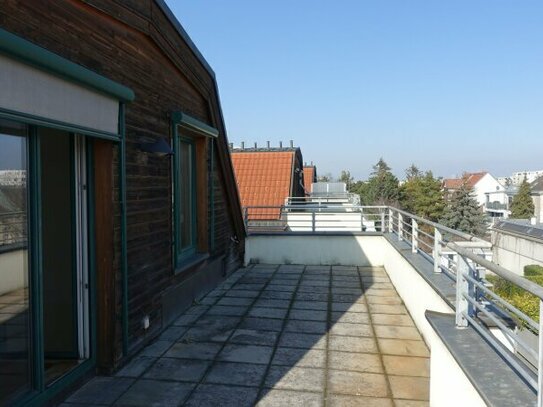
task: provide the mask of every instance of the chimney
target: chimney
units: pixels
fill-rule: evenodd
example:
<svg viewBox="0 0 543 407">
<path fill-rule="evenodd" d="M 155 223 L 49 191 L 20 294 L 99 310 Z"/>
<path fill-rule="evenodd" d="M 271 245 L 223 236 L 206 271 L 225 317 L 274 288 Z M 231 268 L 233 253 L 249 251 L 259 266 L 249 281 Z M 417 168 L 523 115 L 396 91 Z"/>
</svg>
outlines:
<svg viewBox="0 0 543 407">
<path fill-rule="evenodd" d="M 257 142 L 254 142 L 254 148 L 256 151 L 257 147 Z"/>
<path fill-rule="evenodd" d="M 279 141 L 279 148 L 282 149 L 283 148 L 282 141 Z"/>
<path fill-rule="evenodd" d="M 311 161 L 311 166 L 313 166 L 313 161 Z"/>
<path fill-rule="evenodd" d="M 270 141 L 265 142 L 267 143 L 267 148 L 270 149 Z"/>
<path fill-rule="evenodd" d="M 244 150 L 245 148 L 245 143 L 243 140 L 241 143 L 241 149 Z"/>
<path fill-rule="evenodd" d="M 294 146 L 293 140 L 290 140 L 290 148 L 293 148 Z"/>
</svg>

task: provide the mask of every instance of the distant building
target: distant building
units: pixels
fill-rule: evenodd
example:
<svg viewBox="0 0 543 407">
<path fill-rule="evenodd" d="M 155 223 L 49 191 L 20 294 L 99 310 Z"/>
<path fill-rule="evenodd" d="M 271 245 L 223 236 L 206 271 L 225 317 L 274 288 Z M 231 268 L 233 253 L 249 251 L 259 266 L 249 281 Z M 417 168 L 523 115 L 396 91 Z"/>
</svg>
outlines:
<svg viewBox="0 0 543 407">
<path fill-rule="evenodd" d="M 277 219 L 279 215 L 279 209 L 285 202 L 288 197 L 305 197 L 303 162 L 301 150 L 291 142 L 290 147 L 272 147 L 260 148 L 256 146 L 252 148 L 245 148 L 244 142 L 240 148 L 231 148 L 231 156 L 241 201 L 242 207 L 269 207 L 252 210 L 253 219 L 257 211 L 260 219 Z"/>
<path fill-rule="evenodd" d="M 517 186 L 521 184 L 524 179 L 526 178 L 527 182 L 530 183 L 534 182 L 538 178 L 543 176 L 543 170 L 537 170 L 535 171 L 524 171 L 514 172 L 511 176 L 510 178 L 512 182 L 512 184 Z"/>
<path fill-rule="evenodd" d="M 531 189 L 531 193 L 532 199 L 534 203 L 534 215 L 538 223 L 543 223 L 543 176 L 541 176 L 530 184 Z"/>
<path fill-rule="evenodd" d="M 0 186 L 16 186 L 20 187 L 26 185 L 26 170 L 0 170 Z"/>
</svg>

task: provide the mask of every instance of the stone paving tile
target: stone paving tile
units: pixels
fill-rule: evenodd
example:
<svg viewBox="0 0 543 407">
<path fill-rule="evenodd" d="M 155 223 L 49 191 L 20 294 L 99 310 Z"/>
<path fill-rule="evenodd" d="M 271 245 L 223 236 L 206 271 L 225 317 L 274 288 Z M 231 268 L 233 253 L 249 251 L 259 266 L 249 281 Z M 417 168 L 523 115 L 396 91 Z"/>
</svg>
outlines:
<svg viewBox="0 0 543 407">
<path fill-rule="evenodd" d="M 279 346 L 286 347 L 294 347 L 310 349 L 325 349 L 326 345 L 326 337 L 322 335 L 318 334 L 294 333 L 286 332 L 282 334 L 279 342 Z"/>
<path fill-rule="evenodd" d="M 323 398 L 322 394 L 316 393 L 298 391 L 284 390 L 278 390 L 274 389 L 266 392 L 262 395 L 256 405 L 259 407 L 302 406 L 307 407 L 319 407 L 323 405 Z"/>
<path fill-rule="evenodd" d="M 387 297 L 373 296 L 373 295 L 367 297 L 367 302 L 370 304 L 386 304 L 390 305 L 399 304 L 403 304 L 401 298 L 397 297 Z"/>
<path fill-rule="evenodd" d="M 249 311 L 248 316 L 253 317 L 267 318 L 271 318 L 280 319 L 285 318 L 287 311 L 286 309 L 270 308 L 258 307 L 254 307 Z"/>
<path fill-rule="evenodd" d="M 329 341 L 329 349 L 332 350 L 348 352 L 369 353 L 378 353 L 377 345 L 374 338 L 366 337 L 359 337 L 337 336 L 331 335 Z"/>
<path fill-rule="evenodd" d="M 381 397 L 387 397 L 389 394 L 386 377 L 382 374 L 364 373 L 345 371 L 330 370 L 328 373 L 328 388 L 330 393 L 336 393 L 362 396 Z"/>
<path fill-rule="evenodd" d="M 425 401 L 429 400 L 429 378 L 405 376 L 394 376 L 390 375 L 388 376 L 392 392 L 394 398 L 404 399 L 421 400 Z"/>
<path fill-rule="evenodd" d="M 285 308 L 285 309 L 289 308 L 290 304 L 290 300 L 272 299 L 260 299 L 255 302 L 254 307 L 265 308 Z"/>
<path fill-rule="evenodd" d="M 328 294 L 329 290 L 328 286 L 316 286 L 304 285 L 300 285 L 297 291 L 298 291 L 298 293 L 308 292 L 306 293 Z"/>
<path fill-rule="evenodd" d="M 207 315 L 231 316 L 240 316 L 245 314 L 247 310 L 247 307 L 233 306 L 224 306 L 216 305 L 209 309 Z"/>
<path fill-rule="evenodd" d="M 251 304 L 253 300 L 250 298 L 240 297 L 242 298 L 230 297 L 222 297 L 217 303 L 217 305 L 222 306 L 247 306 Z"/>
<path fill-rule="evenodd" d="M 228 384 L 250 386 L 259 386 L 266 371 L 266 365 L 258 364 L 237 363 L 225 362 L 220 362 L 215 364 L 206 376 L 204 381 L 207 383 Z"/>
<path fill-rule="evenodd" d="M 145 347 L 140 353 L 141 356 L 146 356 L 157 357 L 161 356 L 172 346 L 174 341 L 158 340 Z"/>
<path fill-rule="evenodd" d="M 269 371 L 265 381 L 265 386 L 276 389 L 283 389 L 320 392 L 324 390 L 325 375 L 325 370 L 312 368 L 283 366 L 272 366 Z"/>
<path fill-rule="evenodd" d="M 192 324 L 199 319 L 199 315 L 195 314 L 184 314 L 178 318 L 174 321 L 173 325 L 178 326 L 187 326 Z"/>
<path fill-rule="evenodd" d="M 375 325 L 374 327 L 376 336 L 382 338 L 401 339 L 422 340 L 421 336 L 417 329 L 413 327 L 392 326 L 384 325 Z"/>
<path fill-rule="evenodd" d="M 112 404 L 133 382 L 133 380 L 128 378 L 102 377 L 96 377 L 84 385 L 73 394 L 66 400 L 67 403 L 98 404 Z"/>
<path fill-rule="evenodd" d="M 301 301 L 297 300 L 293 302 L 292 307 L 293 309 L 312 310 L 321 310 L 326 311 L 328 308 L 328 303 L 323 301 L 324 302 L 316 301 Z"/>
<path fill-rule="evenodd" d="M 239 326 L 239 327 L 245 329 L 251 329 L 271 331 L 275 331 L 280 332 L 283 327 L 283 320 L 281 319 L 260 318 L 256 317 L 245 317 Z"/>
<path fill-rule="evenodd" d="M 401 356 L 383 355 L 383 362 L 386 372 L 391 375 L 402 375 L 413 376 L 430 377 L 430 358 L 413 357 Z"/>
<path fill-rule="evenodd" d="M 393 407 L 394 405 L 391 399 L 385 398 L 378 398 L 358 396 L 341 395 L 337 394 L 333 394 L 328 397 L 327 406 L 330 407 Z"/>
<path fill-rule="evenodd" d="M 163 380 L 182 381 L 197 382 L 201 379 L 211 363 L 210 361 L 187 359 L 165 358 L 161 358 L 144 374 L 143 378 Z"/>
<path fill-rule="evenodd" d="M 410 316 L 406 315 L 401 315 L 379 314 L 372 314 L 372 318 L 373 324 L 380 325 L 404 326 L 415 326 Z"/>
<path fill-rule="evenodd" d="M 115 404 L 115 406 L 124 406 L 145 407 L 152 406 L 171 407 L 180 405 L 195 386 L 195 384 L 172 382 L 166 382 L 150 380 L 141 380 L 137 382 L 126 392 L 120 398 Z"/>
<path fill-rule="evenodd" d="M 354 303 L 354 304 L 339 302 L 332 302 L 331 304 L 331 308 L 333 312 L 348 312 L 367 313 L 368 311 L 368 307 L 366 304 L 362 303 Z M 335 314 L 338 315 L 340 314 Z"/>
<path fill-rule="evenodd" d="M 326 363 L 326 354 L 325 350 L 315 349 L 291 348 L 285 347 L 277 347 L 274 357 L 271 364 L 275 365 L 303 367 L 324 368 Z"/>
<path fill-rule="evenodd" d="M 329 353 L 328 365 L 330 369 L 341 370 L 346 370 L 373 373 L 383 373 L 384 371 L 379 354 L 345 352 L 331 351 Z"/>
<path fill-rule="evenodd" d="M 402 400 L 396 399 L 395 398 L 394 403 L 396 407 L 429 407 L 429 402 L 427 401 L 407 400 Z"/>
<path fill-rule="evenodd" d="M 188 330 L 188 327 L 180 326 L 173 326 L 173 325 L 168 328 L 159 336 L 159 340 L 176 341 L 182 337 L 184 333 Z"/>
<path fill-rule="evenodd" d="M 331 315 L 332 322 L 337 323 L 337 322 L 342 323 L 349 323 L 366 324 L 370 324 L 370 318 L 368 313 L 343 312 L 332 312 Z"/>
<path fill-rule="evenodd" d="M 408 314 L 406 307 L 402 305 L 375 304 L 371 304 L 370 303 L 369 308 L 372 313 L 381 314 Z"/>
<path fill-rule="evenodd" d="M 303 320 L 310 321 L 327 321 L 327 312 L 319 310 L 306 310 L 292 309 L 289 315 L 289 319 Z"/>
<path fill-rule="evenodd" d="M 429 352 L 427 347 L 423 341 L 418 341 L 399 339 L 388 339 L 378 338 L 379 345 L 380 349 L 383 354 L 395 355 L 408 356 L 416 356 L 429 357 Z"/>
<path fill-rule="evenodd" d="M 258 345 L 273 346 L 277 340 L 278 336 L 278 332 L 266 331 L 262 330 L 244 329 L 237 329 L 232 335 L 228 342 L 242 344 Z"/>
<path fill-rule="evenodd" d="M 265 290 L 261 292 L 260 297 L 261 298 L 273 299 L 277 299 L 290 300 L 294 294 L 294 292 L 289 292 L 275 291 Z"/>
<path fill-rule="evenodd" d="M 327 331 L 327 326 L 326 322 L 320 321 L 314 321 L 292 320 L 287 320 L 284 330 L 287 332 L 292 332 L 311 333 L 324 335 Z"/>
<path fill-rule="evenodd" d="M 224 348 L 218 356 L 219 361 L 224 361 L 263 364 L 268 364 L 271 358 L 273 348 L 264 346 L 248 345 L 240 345 L 228 344 Z"/>
<path fill-rule="evenodd" d="M 185 406 L 196 407 L 247 407 L 252 406 L 255 404 L 258 393 L 258 389 L 256 388 L 227 385 L 200 384 L 186 403 Z"/>
<path fill-rule="evenodd" d="M 178 342 L 171 347 L 165 354 L 164 357 L 177 358 L 191 359 L 208 360 L 213 360 L 220 350 L 221 344 L 200 342 L 196 343 L 186 343 Z"/>
<path fill-rule="evenodd" d="M 240 290 L 232 289 L 225 293 L 225 297 L 247 298 L 257 298 L 260 293 L 260 291 L 254 291 Z"/>
<path fill-rule="evenodd" d="M 156 357 L 140 356 L 136 356 L 125 366 L 121 370 L 117 372 L 115 376 L 120 377 L 137 377 L 143 374 L 157 359 Z"/>
<path fill-rule="evenodd" d="M 368 324 L 364 324 L 344 323 L 338 322 L 333 324 L 330 331 L 330 335 L 350 336 L 354 336 L 359 337 L 359 336 L 370 337 L 374 336 L 372 327 Z"/>
</svg>

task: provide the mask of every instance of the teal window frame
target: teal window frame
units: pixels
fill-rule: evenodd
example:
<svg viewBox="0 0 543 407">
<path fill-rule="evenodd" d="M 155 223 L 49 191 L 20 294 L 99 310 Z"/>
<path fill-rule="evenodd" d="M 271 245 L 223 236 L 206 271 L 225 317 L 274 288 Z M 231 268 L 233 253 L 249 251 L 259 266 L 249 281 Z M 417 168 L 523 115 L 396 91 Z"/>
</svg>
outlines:
<svg viewBox="0 0 543 407">
<path fill-rule="evenodd" d="M 211 139 L 211 147 L 219 134 L 218 130 L 182 112 L 174 112 L 172 115 L 173 161 L 172 171 L 173 175 L 173 243 L 173 268 L 175 274 L 182 272 L 185 268 L 201 257 L 207 254 L 198 251 L 198 229 L 197 208 L 198 204 L 197 189 L 197 163 L 196 144 L 195 139 L 199 137 L 206 137 Z M 180 153 L 181 143 L 190 143 L 192 163 L 191 164 L 191 201 L 192 231 L 191 242 L 189 246 L 182 246 L 181 239 L 181 230 L 179 221 L 181 216 L 181 203 L 179 198 L 178 200 L 182 181 L 180 171 L 181 160 Z M 209 203 L 213 208 L 212 196 L 212 191 L 207 191 Z M 210 225 L 209 230 L 213 230 L 213 225 Z M 208 240 L 212 240 L 212 236 L 208 236 Z M 208 251 L 213 247 L 210 244 Z M 213 147 L 209 148 L 213 152 Z"/>
</svg>

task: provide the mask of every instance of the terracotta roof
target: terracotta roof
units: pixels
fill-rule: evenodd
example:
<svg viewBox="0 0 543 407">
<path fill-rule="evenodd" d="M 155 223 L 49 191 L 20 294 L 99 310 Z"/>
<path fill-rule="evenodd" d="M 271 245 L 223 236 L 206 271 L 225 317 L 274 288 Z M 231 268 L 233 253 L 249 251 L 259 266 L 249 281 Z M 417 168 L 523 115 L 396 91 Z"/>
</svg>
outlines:
<svg viewBox="0 0 543 407">
<path fill-rule="evenodd" d="M 474 187 L 488 172 L 480 172 L 476 173 L 466 173 L 460 178 L 443 179 L 443 187 L 446 189 L 459 189 L 463 182 L 464 178 L 467 178 L 467 183 L 470 187 Z"/>
<path fill-rule="evenodd" d="M 303 170 L 304 188 L 307 194 L 311 192 L 311 187 L 314 182 L 316 182 L 316 167 L 314 166 L 304 166 Z"/>
<path fill-rule="evenodd" d="M 279 206 L 284 205 L 285 200 L 291 193 L 293 167 L 295 151 L 241 152 L 232 151 L 231 155 L 242 206 Z M 266 210 L 253 210 L 250 218 L 255 219 L 255 214 L 260 213 L 259 219 L 278 219 L 280 210 Z"/>
</svg>

